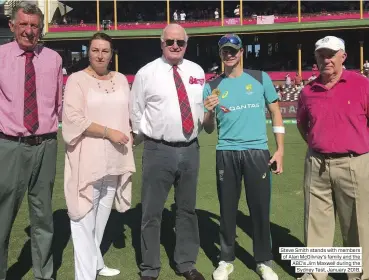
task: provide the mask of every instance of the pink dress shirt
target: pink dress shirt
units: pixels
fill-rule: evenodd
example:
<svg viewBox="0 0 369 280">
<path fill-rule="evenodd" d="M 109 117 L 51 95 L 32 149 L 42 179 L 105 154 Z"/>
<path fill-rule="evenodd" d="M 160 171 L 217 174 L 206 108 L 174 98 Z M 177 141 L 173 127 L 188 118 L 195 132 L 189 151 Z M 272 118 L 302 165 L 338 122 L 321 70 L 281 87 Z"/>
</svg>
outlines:
<svg viewBox="0 0 369 280">
<path fill-rule="evenodd" d="M 131 142 L 125 145 L 112 144 L 109 140 L 100 138 L 88 137 L 83 134 L 92 122 L 118 130 L 129 136 L 131 131 L 129 120 L 129 99 L 130 89 L 126 77 L 122 74 L 115 72 L 113 79 L 104 81 L 95 79 L 84 71 L 80 71 L 71 75 L 68 80 L 65 89 L 62 120 L 62 131 L 66 147 L 64 179 L 64 189 L 69 216 L 73 221 L 82 218 L 92 209 L 93 193 L 93 183 L 107 175 L 119 175 L 119 181 L 115 201 L 116 211 L 123 212 L 129 209 L 131 205 L 131 174 L 136 172 Z M 114 82 L 115 92 L 106 93 L 104 89 L 111 90 Z"/>
<path fill-rule="evenodd" d="M 320 81 L 319 77 L 304 87 L 299 97 L 297 113 L 297 123 L 306 130 L 308 136 L 307 138 L 309 147 L 319 153 L 350 153 L 363 154 L 369 152 L 369 128 L 368 124 L 369 116 L 369 80 L 361 75 L 350 71 L 344 70 L 339 80 L 331 89 L 327 89 Z"/>
<path fill-rule="evenodd" d="M 31 133 L 23 126 L 25 66 L 25 59 L 24 52 L 18 45 L 16 41 L 0 46 L 0 131 L 7 135 L 16 136 L 27 136 Z M 33 60 L 36 76 L 36 89 L 39 119 L 39 127 L 35 134 L 40 135 L 58 131 L 58 117 L 61 112 L 63 79 L 62 70 L 62 59 L 58 53 L 48 48 L 41 46 L 37 46 L 34 51 L 35 55 Z"/>
</svg>

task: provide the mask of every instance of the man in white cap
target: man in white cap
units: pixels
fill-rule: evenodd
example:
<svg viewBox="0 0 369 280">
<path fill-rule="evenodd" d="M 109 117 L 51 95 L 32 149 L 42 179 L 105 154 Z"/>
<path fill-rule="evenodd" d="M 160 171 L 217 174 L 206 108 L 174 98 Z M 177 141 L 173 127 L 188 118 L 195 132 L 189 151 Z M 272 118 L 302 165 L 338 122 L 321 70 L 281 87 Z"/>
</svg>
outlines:
<svg viewBox="0 0 369 280">
<path fill-rule="evenodd" d="M 299 97 L 297 115 L 297 124 L 301 135 L 308 145 L 308 150 L 305 161 L 304 187 L 305 205 L 305 243 L 307 247 L 328 247 L 333 246 L 335 227 L 335 212 L 339 218 L 343 240 L 343 247 L 362 247 L 362 272 L 351 271 L 348 275 L 349 280 L 358 279 L 362 280 L 369 279 L 369 205 L 367 201 L 369 196 L 369 130 L 368 126 L 369 114 L 369 81 L 360 75 L 343 69 L 343 64 L 347 56 L 344 41 L 336 37 L 328 36 L 316 42 L 315 55 L 320 74 L 316 79 L 305 86 Z M 310 279 L 323 280 L 327 279 L 328 273 L 313 273 L 303 275 L 300 279 L 306 280 Z"/>
</svg>

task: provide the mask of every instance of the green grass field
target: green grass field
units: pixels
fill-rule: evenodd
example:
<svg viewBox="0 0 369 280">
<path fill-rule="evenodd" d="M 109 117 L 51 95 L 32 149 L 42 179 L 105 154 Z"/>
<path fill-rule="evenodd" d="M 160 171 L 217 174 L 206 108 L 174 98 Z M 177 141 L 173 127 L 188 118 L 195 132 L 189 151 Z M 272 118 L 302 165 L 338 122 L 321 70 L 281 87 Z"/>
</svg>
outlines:
<svg viewBox="0 0 369 280">
<path fill-rule="evenodd" d="M 303 169 L 303 160 L 306 150 L 306 146 L 301 139 L 295 125 L 286 125 L 284 172 L 281 176 L 273 176 L 273 184 L 271 218 L 271 226 L 275 259 L 274 267 L 280 279 L 295 279 L 294 267 L 290 267 L 290 261 L 281 261 L 278 251 L 279 246 L 303 246 L 303 193 L 302 189 Z M 140 257 L 140 213 L 141 163 L 142 145 L 135 149 L 137 172 L 134 177 L 133 198 L 133 208 L 122 215 L 114 210 L 107 225 L 102 248 L 106 265 L 121 270 L 121 274 L 109 279 L 116 280 L 124 280 L 139 279 L 139 271 L 137 263 Z M 206 279 L 210 279 L 219 249 L 219 206 L 216 193 L 215 176 L 215 156 L 216 134 L 208 135 L 203 132 L 200 137 L 201 153 L 201 163 L 198 188 L 197 205 L 200 229 L 201 247 L 197 262 L 197 267 L 204 275 Z M 55 233 L 54 258 L 58 280 L 74 280 L 73 247 L 70 236 L 70 231 L 63 190 L 64 146 L 60 136 L 56 180 L 53 199 Z M 13 227 L 9 249 L 8 280 L 33 279 L 30 252 L 28 206 L 25 199 Z M 243 189 L 239 207 L 236 246 L 235 272 L 231 275 L 230 280 L 246 279 L 251 280 L 259 279 L 254 269 L 250 218 Z M 162 269 L 159 280 L 185 279 L 176 275 L 173 269 L 172 259 L 175 241 L 173 218 L 171 207 L 173 201 L 173 190 L 170 194 L 163 214 L 161 252 Z M 269 125 L 269 139 L 271 152 L 275 150 L 274 139 Z M 337 226 L 335 246 L 341 245 L 341 237 Z M 339 275 L 333 279 L 346 279 Z"/>
</svg>

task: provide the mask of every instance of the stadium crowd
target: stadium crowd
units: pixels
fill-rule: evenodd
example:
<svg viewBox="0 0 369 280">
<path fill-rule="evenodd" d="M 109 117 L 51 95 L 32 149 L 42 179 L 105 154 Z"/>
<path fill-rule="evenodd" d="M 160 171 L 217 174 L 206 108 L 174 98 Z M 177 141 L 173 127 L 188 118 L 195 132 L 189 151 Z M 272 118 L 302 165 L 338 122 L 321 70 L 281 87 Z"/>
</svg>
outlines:
<svg viewBox="0 0 369 280">
<path fill-rule="evenodd" d="M 118 23 L 158 22 L 166 21 L 166 8 L 164 4 L 160 4 L 156 2 L 145 2 L 145 6 L 138 2 L 124 2 L 120 1 L 117 3 L 118 15 Z M 200 21 L 219 20 L 220 5 L 219 1 L 213 1 L 201 3 L 183 2 L 172 1 L 171 6 L 171 19 L 175 21 Z M 268 15 L 273 15 L 277 17 L 297 17 L 297 2 L 283 1 L 257 2 L 251 1 L 243 3 L 243 17 L 252 19 L 257 16 Z M 303 15 L 323 15 L 348 14 L 359 11 L 359 2 L 346 1 L 330 2 L 304 1 L 301 5 L 301 11 Z M 74 9 L 62 17 L 52 19 L 52 24 L 73 25 L 93 23 L 96 23 L 96 13 L 93 7 L 93 3 L 91 9 L 86 9 L 79 2 L 60 1 Z M 225 18 L 230 18 L 239 17 L 240 13 L 240 7 L 234 2 L 225 1 L 224 6 L 224 14 Z M 100 8 L 101 20 L 114 20 L 112 4 L 107 1 L 102 1 Z M 367 1 L 365 7 L 366 11 L 369 6 Z"/>
</svg>

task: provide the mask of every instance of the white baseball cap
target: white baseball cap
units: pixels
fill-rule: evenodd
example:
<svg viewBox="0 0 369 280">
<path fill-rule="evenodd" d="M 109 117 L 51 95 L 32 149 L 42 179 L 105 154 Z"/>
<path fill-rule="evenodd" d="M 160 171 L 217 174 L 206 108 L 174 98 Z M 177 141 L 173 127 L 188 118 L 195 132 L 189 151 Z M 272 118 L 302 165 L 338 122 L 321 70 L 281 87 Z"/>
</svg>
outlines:
<svg viewBox="0 0 369 280">
<path fill-rule="evenodd" d="M 317 41 L 315 45 L 315 51 L 319 50 L 320 49 L 329 49 L 334 51 L 338 51 L 341 50 L 345 51 L 345 44 L 343 40 L 337 37 L 333 36 L 327 36 Z"/>
</svg>

